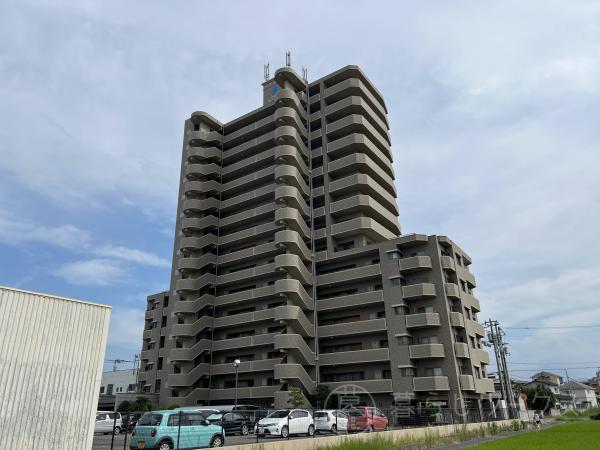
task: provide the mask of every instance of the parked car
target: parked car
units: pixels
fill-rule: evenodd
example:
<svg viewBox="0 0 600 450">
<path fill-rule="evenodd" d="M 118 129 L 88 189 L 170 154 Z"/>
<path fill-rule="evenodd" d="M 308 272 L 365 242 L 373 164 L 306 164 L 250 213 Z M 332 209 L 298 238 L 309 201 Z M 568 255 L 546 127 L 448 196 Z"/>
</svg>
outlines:
<svg viewBox="0 0 600 450">
<path fill-rule="evenodd" d="M 225 433 L 221 426 L 210 424 L 201 412 L 168 410 L 162 410 L 145 413 L 139 420 L 133 433 L 130 443 L 130 449 L 148 449 L 167 450 L 175 448 L 178 442 L 179 448 L 220 447 L 224 446 L 225 440 Z M 181 424 L 178 422 L 181 417 Z"/>
<path fill-rule="evenodd" d="M 305 434 L 308 436 L 313 436 L 315 432 L 313 417 L 309 411 L 301 409 L 294 409 L 290 410 L 276 410 L 263 419 L 259 420 L 255 428 L 255 434 L 262 436 L 280 436 L 286 439 L 289 435 L 300 434 Z"/>
<path fill-rule="evenodd" d="M 321 410 L 314 413 L 314 423 L 317 432 L 326 432 L 337 433 L 340 431 L 347 431 L 348 416 L 343 410 Z"/>
<path fill-rule="evenodd" d="M 253 422 L 250 421 L 245 417 L 235 412 L 229 412 L 225 413 L 217 413 L 209 415 L 207 419 L 211 424 L 223 426 L 227 435 L 237 434 L 248 435 L 253 426 Z"/>
<path fill-rule="evenodd" d="M 118 412 L 106 411 L 97 411 L 96 416 L 94 431 L 96 433 L 101 433 L 106 434 L 113 433 L 113 426 L 114 428 L 114 434 L 119 434 L 123 428 L 122 419 L 122 415 Z M 116 415 L 116 421 L 114 420 Z"/>
<path fill-rule="evenodd" d="M 348 415 L 347 432 L 360 431 L 364 431 L 368 432 L 388 430 L 389 428 L 389 421 L 385 414 L 375 407 L 356 407 L 346 411 Z"/>
</svg>

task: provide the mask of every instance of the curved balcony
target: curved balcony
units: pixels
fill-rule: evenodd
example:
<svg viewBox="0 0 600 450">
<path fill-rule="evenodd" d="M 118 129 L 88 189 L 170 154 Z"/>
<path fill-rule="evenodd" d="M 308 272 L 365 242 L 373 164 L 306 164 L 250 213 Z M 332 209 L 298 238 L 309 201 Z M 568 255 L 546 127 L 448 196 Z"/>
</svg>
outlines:
<svg viewBox="0 0 600 450">
<path fill-rule="evenodd" d="M 372 158 L 365 154 L 355 153 L 343 157 L 329 162 L 327 167 L 328 171 L 338 177 L 345 175 L 343 174 L 349 175 L 357 171 L 370 175 L 374 179 L 391 194 L 395 195 L 394 178 L 384 171 L 374 162 Z"/>
<path fill-rule="evenodd" d="M 476 363 L 486 364 L 489 364 L 489 354 L 486 350 L 482 349 L 471 349 L 471 358 L 475 365 L 480 365 Z"/>
<path fill-rule="evenodd" d="M 380 223 L 384 225 L 391 231 L 400 235 L 400 230 L 397 216 L 382 205 L 370 196 L 360 194 L 341 200 L 335 201 L 330 204 L 330 213 L 335 216 L 345 215 L 351 212 L 361 212 L 374 218 Z"/>
<path fill-rule="evenodd" d="M 377 278 L 381 276 L 380 264 L 371 264 L 359 267 L 347 269 L 320 275 L 317 275 L 316 279 L 318 286 L 331 286 L 353 282 L 357 282 Z"/>
<path fill-rule="evenodd" d="M 277 145 L 291 145 L 295 146 L 303 152 L 303 153 L 308 152 L 303 140 L 303 136 L 296 128 L 289 126 L 280 126 L 274 131 L 273 136 L 274 140 Z"/>
<path fill-rule="evenodd" d="M 195 388 L 188 394 L 184 396 L 172 397 L 167 397 L 167 403 L 171 404 L 175 403 L 179 404 L 194 405 L 207 402 L 209 397 L 209 393 L 210 389 L 206 388 Z"/>
<path fill-rule="evenodd" d="M 198 199 L 188 199 L 184 200 L 183 205 L 184 211 L 199 212 L 203 212 L 211 210 L 216 211 L 219 209 L 220 205 L 219 199 L 210 197 L 212 198 Z"/>
<path fill-rule="evenodd" d="M 482 325 L 476 321 L 472 320 L 466 320 L 466 327 L 467 333 L 471 335 L 475 335 L 481 337 L 485 336 L 485 331 L 483 325 Z"/>
<path fill-rule="evenodd" d="M 298 210 L 294 208 L 290 207 L 283 207 L 275 210 L 275 223 L 278 225 L 285 225 L 289 228 L 299 233 L 305 238 L 310 238 L 311 236 L 310 229 L 306 224 L 305 220 Z"/>
<path fill-rule="evenodd" d="M 420 359 L 441 358 L 445 358 L 444 345 L 442 344 L 418 344 L 414 345 L 409 345 L 409 354 L 411 359 Z"/>
<path fill-rule="evenodd" d="M 301 364 L 279 364 L 274 366 L 274 378 L 282 381 L 283 382 L 295 382 L 301 385 L 304 389 L 310 393 L 314 393 L 316 387 L 316 383 L 306 371 Z"/>
<path fill-rule="evenodd" d="M 460 386 L 461 390 L 468 391 L 475 391 L 475 385 L 474 380 L 472 375 L 460 375 Z"/>
<path fill-rule="evenodd" d="M 211 233 L 200 237 L 181 237 L 179 244 L 180 250 L 196 251 L 200 251 L 206 248 L 216 246 L 218 242 L 218 237 Z"/>
<path fill-rule="evenodd" d="M 296 92 L 293 89 L 285 88 L 279 91 L 276 95 L 274 104 L 277 108 L 281 108 L 283 106 L 289 106 L 294 108 L 301 117 L 305 120 L 306 118 L 306 111 L 300 101 Z"/>
<path fill-rule="evenodd" d="M 221 171 L 221 167 L 219 165 L 212 163 L 207 164 L 189 164 L 184 167 L 184 173 L 185 177 L 190 178 L 195 178 L 193 177 L 202 178 L 208 177 L 212 175 L 216 178 L 220 176 Z"/>
<path fill-rule="evenodd" d="M 222 155 L 220 148 L 214 147 L 191 147 L 187 146 L 186 149 L 186 158 L 189 163 L 202 162 L 220 162 Z"/>
<path fill-rule="evenodd" d="M 311 274 L 302 261 L 297 255 L 291 254 L 284 254 L 275 256 L 274 266 L 275 270 L 287 272 L 291 277 L 301 281 L 302 285 L 308 285 L 312 284 L 312 278 Z"/>
<path fill-rule="evenodd" d="M 353 236 L 360 232 L 376 242 L 380 242 L 398 237 L 398 233 L 392 231 L 372 218 L 364 217 L 359 217 L 334 224 L 331 227 L 331 236 L 338 238 L 348 236 Z"/>
<path fill-rule="evenodd" d="M 452 257 L 444 255 L 442 255 L 440 260 L 442 268 L 451 272 L 455 272 L 456 270 L 454 261 Z"/>
<path fill-rule="evenodd" d="M 304 241 L 301 237 L 299 233 L 293 230 L 281 230 L 275 233 L 275 246 L 287 248 L 291 252 L 303 258 L 303 261 L 307 262 L 311 260 L 311 253 Z"/>
<path fill-rule="evenodd" d="M 219 241 L 220 245 L 223 246 L 231 245 L 246 241 L 249 239 L 256 239 L 273 234 L 273 233 L 281 228 L 273 223 L 265 223 L 257 226 L 232 233 L 224 235 L 222 234 Z M 221 224 L 222 226 L 225 219 L 221 219 Z M 271 206 L 270 204 L 265 206 Z"/>
<path fill-rule="evenodd" d="M 391 158 L 383 152 L 365 135 L 361 133 L 353 133 L 346 136 L 330 141 L 327 145 L 327 153 L 333 158 L 338 158 L 352 154 L 364 154 L 369 156 L 377 164 L 378 168 L 384 171 L 389 177 L 394 178 L 394 173 Z"/>
<path fill-rule="evenodd" d="M 284 186 L 286 185 L 276 187 L 275 192 L 275 202 L 281 205 L 290 206 L 297 209 L 302 213 L 304 217 L 308 217 L 310 213 L 309 207 L 302 194 L 299 189 L 293 186 Z"/>
<path fill-rule="evenodd" d="M 348 365 L 353 364 L 365 364 L 379 362 L 390 362 L 389 348 L 379 348 L 377 349 L 368 349 L 352 351 L 328 353 L 320 353 L 319 358 L 319 365 L 323 366 Z"/>
<path fill-rule="evenodd" d="M 220 182 L 214 180 L 204 181 L 184 181 L 184 192 L 186 195 L 191 194 L 201 196 L 218 196 L 221 188 Z"/>
<path fill-rule="evenodd" d="M 167 378 L 169 387 L 188 387 L 193 385 L 196 381 L 202 377 L 208 377 L 210 373 L 210 363 L 200 363 L 187 373 L 172 374 L 168 374 Z"/>
<path fill-rule="evenodd" d="M 310 190 L 302 175 L 298 169 L 292 165 L 280 164 L 275 167 L 274 175 L 275 179 L 278 183 L 283 184 L 291 185 L 299 189 L 306 196 L 310 196 Z"/>
<path fill-rule="evenodd" d="M 356 114 L 368 117 L 375 129 L 382 135 L 387 135 L 389 127 L 386 117 L 383 121 L 378 115 L 364 99 L 359 96 L 353 95 L 342 99 L 328 105 L 325 109 L 325 115 L 329 121 L 335 121 L 352 114 Z"/>
<path fill-rule="evenodd" d="M 245 290 L 240 292 L 218 296 L 218 305 L 229 305 L 254 301 L 266 299 L 274 296 L 274 286 L 264 286 L 259 288 Z"/>
<path fill-rule="evenodd" d="M 218 217 L 211 215 L 203 217 L 191 217 L 182 219 L 181 225 L 181 229 L 185 232 L 197 232 L 204 231 L 210 229 L 215 229 L 218 227 L 219 221 Z M 184 203 L 184 209 L 186 206 L 185 202 L 189 201 L 187 199 Z"/>
<path fill-rule="evenodd" d="M 429 391 L 449 391 L 449 382 L 447 376 L 433 376 L 429 377 L 413 377 L 413 385 L 414 391 L 420 392 Z"/>
<path fill-rule="evenodd" d="M 306 339 L 302 336 L 298 334 L 291 334 L 280 334 L 275 336 L 274 349 L 277 350 L 284 351 L 291 354 L 295 360 L 305 365 L 315 365 L 315 357 L 314 353 L 306 343 Z"/>
<path fill-rule="evenodd" d="M 436 292 L 435 285 L 431 283 L 420 283 L 416 284 L 407 285 L 402 287 L 403 297 L 406 300 L 422 299 L 427 298 L 431 298 L 436 296 Z"/>
<path fill-rule="evenodd" d="M 212 328 L 213 319 L 212 316 L 203 316 L 197 320 L 193 323 L 189 324 L 177 324 L 173 325 L 172 330 L 172 335 L 178 337 L 194 337 L 203 330 Z"/>
<path fill-rule="evenodd" d="M 253 203 L 257 203 L 269 199 L 273 197 L 274 185 L 270 184 L 256 189 L 252 189 L 230 198 L 226 200 L 221 200 L 221 211 L 224 213 L 229 213 L 233 210 L 239 209 L 245 206 L 249 206 Z"/>
<path fill-rule="evenodd" d="M 177 300 L 173 305 L 173 314 L 196 314 L 205 308 L 211 307 L 215 305 L 215 296 L 210 294 L 205 294 L 193 300 Z"/>
<path fill-rule="evenodd" d="M 383 99 L 380 94 L 375 95 L 373 91 L 375 89 L 369 87 L 365 82 L 359 78 L 348 78 L 346 79 L 327 88 L 326 88 L 322 94 L 324 98 L 327 98 L 329 102 L 334 102 L 345 97 L 352 95 L 356 95 L 365 99 L 377 113 L 382 120 L 386 120 L 387 111 Z"/>
<path fill-rule="evenodd" d="M 267 321 L 270 322 L 274 321 L 275 313 L 273 309 L 264 309 L 245 313 L 235 314 L 227 316 L 218 317 L 214 319 L 214 328 L 225 328 L 234 326 L 245 325 L 253 323 L 263 322 Z"/>
<path fill-rule="evenodd" d="M 299 280 L 291 279 L 282 279 L 276 281 L 274 285 L 274 293 L 281 297 L 285 297 L 304 310 L 314 310 L 314 304 L 313 300 Z"/>
<path fill-rule="evenodd" d="M 480 303 L 478 299 L 471 294 L 466 293 L 462 293 L 462 301 L 464 305 L 470 307 L 477 312 L 481 311 Z"/>
<path fill-rule="evenodd" d="M 459 312 L 451 311 L 450 314 L 450 323 L 452 327 L 463 328 L 465 327 L 465 324 L 463 314 Z"/>
<path fill-rule="evenodd" d="M 199 146 L 209 144 L 216 144 L 220 145 L 223 141 L 223 137 L 220 133 L 215 131 L 195 130 L 188 130 L 187 134 L 188 142 L 190 146 Z"/>
<path fill-rule="evenodd" d="M 479 394 L 487 394 L 495 392 L 495 390 L 494 383 L 492 379 L 484 378 L 480 378 L 482 379 L 475 379 L 475 391 Z"/>
<path fill-rule="evenodd" d="M 207 273 L 197 278 L 191 278 L 181 279 L 177 280 L 176 285 L 176 291 L 181 294 L 184 294 L 193 292 L 198 291 L 207 286 L 215 283 L 215 278 L 216 278 L 214 274 Z"/>
<path fill-rule="evenodd" d="M 466 359 L 470 358 L 468 345 L 466 343 L 460 342 L 455 342 L 454 345 L 455 356 L 462 359 Z"/>
<path fill-rule="evenodd" d="M 411 328 L 415 328 L 440 327 L 440 317 L 439 313 L 420 313 L 414 314 L 406 315 L 406 327 L 410 329 Z"/>
<path fill-rule="evenodd" d="M 318 299 L 317 302 L 319 311 L 331 311 L 339 309 L 364 308 L 366 306 L 382 303 L 384 300 L 382 289 L 377 291 L 363 292 L 355 294 L 339 296 L 325 299 Z"/>
<path fill-rule="evenodd" d="M 382 134 L 373 126 L 367 117 L 359 114 L 352 114 L 330 123 L 326 127 L 326 133 L 332 140 L 347 135 L 351 132 L 354 132 L 364 134 L 383 152 L 391 158 L 390 140 L 387 132 Z"/>
<path fill-rule="evenodd" d="M 399 265 L 399 269 L 401 273 L 411 273 L 420 271 L 429 270 L 432 268 L 432 264 L 430 256 L 415 256 L 413 257 L 403 258 L 398 260 Z"/>
<path fill-rule="evenodd" d="M 460 294 L 459 286 L 454 283 L 445 283 L 445 289 L 447 297 L 456 299 L 460 299 L 461 295 Z"/>
<path fill-rule="evenodd" d="M 206 266 L 215 265 L 217 259 L 216 255 L 211 254 L 207 254 L 200 257 L 180 257 L 177 261 L 177 268 L 180 272 L 185 273 L 195 272 L 200 270 Z"/>
<path fill-rule="evenodd" d="M 262 277 L 273 274 L 275 270 L 276 265 L 272 263 L 266 264 L 255 267 L 228 273 L 217 276 L 217 284 L 221 287 L 246 281 Z"/>
<path fill-rule="evenodd" d="M 287 305 L 275 307 L 274 314 L 274 320 L 277 322 L 284 323 L 293 328 L 297 333 L 303 336 L 314 337 L 314 326 L 307 318 L 299 306 Z"/>
<path fill-rule="evenodd" d="M 285 107 L 278 107 L 275 111 L 273 115 L 273 120 L 278 127 L 286 125 L 295 127 L 298 131 L 304 135 L 308 132 L 305 126 L 302 121 L 302 119 L 298 113 L 294 108 L 283 106 Z"/>
<path fill-rule="evenodd" d="M 319 338 L 341 336 L 364 334 L 372 334 L 380 332 L 387 332 L 386 319 L 372 319 L 368 320 L 364 320 L 356 322 L 341 323 L 332 325 L 318 326 L 318 334 Z"/>
<path fill-rule="evenodd" d="M 306 164 L 305 159 L 309 156 L 306 154 L 302 154 L 300 150 L 296 147 L 291 145 L 277 145 L 274 150 L 274 157 L 276 162 L 283 162 L 287 164 L 293 165 L 304 173 L 308 173 L 309 169 Z"/>
<path fill-rule="evenodd" d="M 389 211 L 397 215 L 398 211 L 396 201 L 396 197 L 385 190 L 385 188 L 374 179 L 366 174 L 356 173 L 329 183 L 329 192 L 333 195 L 338 195 L 357 192 L 370 196 L 380 203 Z"/>
</svg>

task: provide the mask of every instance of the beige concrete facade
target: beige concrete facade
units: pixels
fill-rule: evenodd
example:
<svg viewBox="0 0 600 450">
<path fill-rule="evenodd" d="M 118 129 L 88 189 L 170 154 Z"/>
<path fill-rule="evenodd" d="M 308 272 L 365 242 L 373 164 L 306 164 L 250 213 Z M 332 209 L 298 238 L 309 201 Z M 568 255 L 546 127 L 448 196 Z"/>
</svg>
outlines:
<svg viewBox="0 0 600 450">
<path fill-rule="evenodd" d="M 477 321 L 479 303 L 473 295 L 475 280 L 469 269 L 471 258 L 446 236 L 400 235 L 386 106 L 382 96 L 357 66 L 348 66 L 308 84 L 290 68 L 279 69 L 264 86 L 264 106 L 225 124 L 200 111 L 192 114 L 185 124 L 171 290 L 148 298 L 139 383 L 146 391 L 160 393 L 161 403 L 186 405 L 233 403 L 235 376 L 233 359 L 240 358 L 238 396 L 240 403 L 285 406 L 289 386 L 301 387 L 311 403 L 318 383 L 333 389 L 350 384 L 366 389 L 381 406 L 392 405 L 395 393 L 409 393 L 415 402 L 434 396 L 454 408 L 466 400 L 487 399 L 494 387 L 487 382 L 487 353 L 480 347 L 484 329 Z"/>
</svg>

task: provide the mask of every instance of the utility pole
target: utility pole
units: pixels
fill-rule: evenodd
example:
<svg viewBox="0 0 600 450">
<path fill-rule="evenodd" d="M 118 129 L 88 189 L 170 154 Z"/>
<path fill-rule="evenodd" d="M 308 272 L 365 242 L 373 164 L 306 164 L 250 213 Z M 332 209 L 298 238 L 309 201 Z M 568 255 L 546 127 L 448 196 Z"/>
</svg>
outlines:
<svg viewBox="0 0 600 450">
<path fill-rule="evenodd" d="M 516 409 L 516 405 L 511 381 L 506 358 L 509 354 L 506 343 L 502 340 L 505 334 L 497 321 L 489 320 L 485 322 L 485 326 L 489 329 L 488 338 L 490 345 L 494 347 L 494 351 L 496 360 L 498 377 L 500 382 L 502 398 L 506 400 L 512 414 Z"/>
</svg>

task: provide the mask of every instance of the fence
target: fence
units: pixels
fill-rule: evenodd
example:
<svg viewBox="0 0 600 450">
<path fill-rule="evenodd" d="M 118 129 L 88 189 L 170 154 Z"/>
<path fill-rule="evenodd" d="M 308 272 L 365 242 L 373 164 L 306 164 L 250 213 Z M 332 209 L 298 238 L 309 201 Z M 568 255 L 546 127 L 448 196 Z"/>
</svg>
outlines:
<svg viewBox="0 0 600 450">
<path fill-rule="evenodd" d="M 181 448 L 203 448 L 233 444 L 241 444 L 269 440 L 313 437 L 320 434 L 329 434 L 373 432 L 402 428 L 430 427 L 453 424 L 488 422 L 518 417 L 518 411 L 506 411 L 483 409 L 472 409 L 460 410 L 431 406 L 419 407 L 406 405 L 387 408 L 360 406 L 341 409 L 327 409 L 302 408 L 285 410 L 232 408 L 220 411 L 218 406 L 193 407 L 149 414 L 142 419 L 134 434 L 133 427 L 143 413 L 123 413 L 120 427 L 115 413 L 110 450 L 133 448 L 143 448 L 153 446 L 166 440 L 174 450 Z M 115 440 L 116 434 L 114 430 L 120 431 L 124 434 L 122 443 Z M 152 428 L 156 434 L 150 435 Z"/>
</svg>

